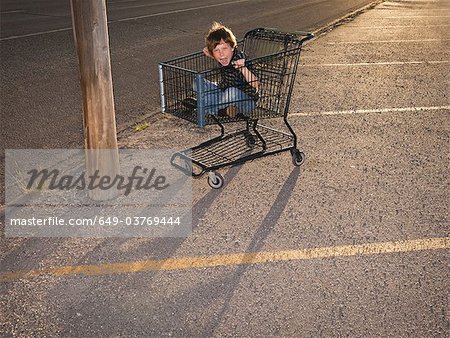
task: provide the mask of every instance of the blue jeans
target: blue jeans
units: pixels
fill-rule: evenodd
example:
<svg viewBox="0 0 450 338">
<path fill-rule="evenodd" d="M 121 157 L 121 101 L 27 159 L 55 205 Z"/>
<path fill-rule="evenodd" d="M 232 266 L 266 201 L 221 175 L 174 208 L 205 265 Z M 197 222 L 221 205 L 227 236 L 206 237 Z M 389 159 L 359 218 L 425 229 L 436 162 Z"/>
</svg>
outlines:
<svg viewBox="0 0 450 338">
<path fill-rule="evenodd" d="M 205 114 L 210 114 L 217 115 L 218 110 L 234 105 L 237 109 L 237 112 L 242 114 L 248 116 L 255 107 L 255 101 L 247 94 L 238 88 L 234 87 L 230 87 L 225 89 L 221 89 L 214 83 L 203 78 L 202 79 L 203 94 L 202 98 L 197 98 L 198 100 L 202 99 Z"/>
</svg>

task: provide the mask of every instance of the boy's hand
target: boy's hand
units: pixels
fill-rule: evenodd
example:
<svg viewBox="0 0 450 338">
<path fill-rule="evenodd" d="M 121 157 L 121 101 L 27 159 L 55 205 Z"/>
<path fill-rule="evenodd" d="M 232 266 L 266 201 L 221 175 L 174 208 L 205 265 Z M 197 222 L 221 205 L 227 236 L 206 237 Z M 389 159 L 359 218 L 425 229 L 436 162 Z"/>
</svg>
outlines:
<svg viewBox="0 0 450 338">
<path fill-rule="evenodd" d="M 203 52 L 207 57 L 214 58 L 209 52 L 208 48 L 206 47 L 204 47 L 203 50 Z"/>
<path fill-rule="evenodd" d="M 259 87 L 259 82 L 257 78 L 245 65 L 245 59 L 239 59 L 237 60 L 232 62 L 232 65 L 242 73 L 248 83 L 258 91 Z"/>
<path fill-rule="evenodd" d="M 233 66 L 237 69 L 243 69 L 241 68 L 245 67 L 245 59 L 240 59 L 232 62 Z"/>
</svg>

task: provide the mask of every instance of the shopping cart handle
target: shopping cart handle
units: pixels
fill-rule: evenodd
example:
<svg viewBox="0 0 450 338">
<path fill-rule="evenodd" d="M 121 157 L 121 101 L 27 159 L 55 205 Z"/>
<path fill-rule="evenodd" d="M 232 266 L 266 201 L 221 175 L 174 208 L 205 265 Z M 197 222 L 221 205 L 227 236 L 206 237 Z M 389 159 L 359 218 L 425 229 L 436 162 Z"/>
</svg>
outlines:
<svg viewBox="0 0 450 338">
<path fill-rule="evenodd" d="M 310 32 L 306 32 L 300 31 L 302 32 L 294 32 L 294 33 L 305 37 L 302 40 L 301 38 L 301 43 L 303 43 L 303 42 L 311 39 L 315 37 L 316 36 L 312 33 Z"/>
<path fill-rule="evenodd" d="M 310 32 L 300 31 L 295 31 L 292 33 L 299 35 L 304 36 L 308 39 L 310 39 L 314 37 L 315 36 L 314 34 Z"/>
</svg>

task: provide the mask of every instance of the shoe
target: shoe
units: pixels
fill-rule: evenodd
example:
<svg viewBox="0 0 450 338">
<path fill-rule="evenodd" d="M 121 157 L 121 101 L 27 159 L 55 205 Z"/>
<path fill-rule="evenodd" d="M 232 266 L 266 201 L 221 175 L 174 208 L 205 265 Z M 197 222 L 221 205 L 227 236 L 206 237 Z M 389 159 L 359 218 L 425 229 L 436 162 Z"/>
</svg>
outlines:
<svg viewBox="0 0 450 338">
<path fill-rule="evenodd" d="M 221 108 L 223 109 L 219 109 L 217 114 L 219 118 L 220 117 L 228 117 L 227 113 L 226 108 Z"/>
<path fill-rule="evenodd" d="M 195 110 L 197 107 L 197 100 L 194 98 L 190 97 L 182 100 L 182 105 L 189 110 Z"/>
</svg>

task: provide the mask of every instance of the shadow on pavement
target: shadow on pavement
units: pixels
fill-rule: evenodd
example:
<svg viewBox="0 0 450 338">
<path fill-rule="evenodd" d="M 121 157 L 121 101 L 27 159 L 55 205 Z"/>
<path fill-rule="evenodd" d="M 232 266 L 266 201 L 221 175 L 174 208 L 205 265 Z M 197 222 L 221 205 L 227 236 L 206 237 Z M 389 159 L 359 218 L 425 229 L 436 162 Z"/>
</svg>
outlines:
<svg viewBox="0 0 450 338">
<path fill-rule="evenodd" d="M 263 246 L 265 241 L 270 233 L 276 225 L 287 204 L 294 189 L 300 173 L 300 167 L 295 167 L 284 184 L 270 210 L 265 217 L 255 234 L 252 241 L 245 252 L 250 253 L 258 252 Z M 248 269 L 249 265 L 240 265 L 235 272 L 234 275 L 229 277 L 229 283 L 223 284 L 227 286 L 223 290 L 222 298 L 224 299 L 224 304 L 219 314 L 205 329 L 204 335 L 211 335 L 217 327 L 224 316 L 230 310 L 230 302 L 233 297 L 234 292 L 246 270 Z"/>
</svg>

